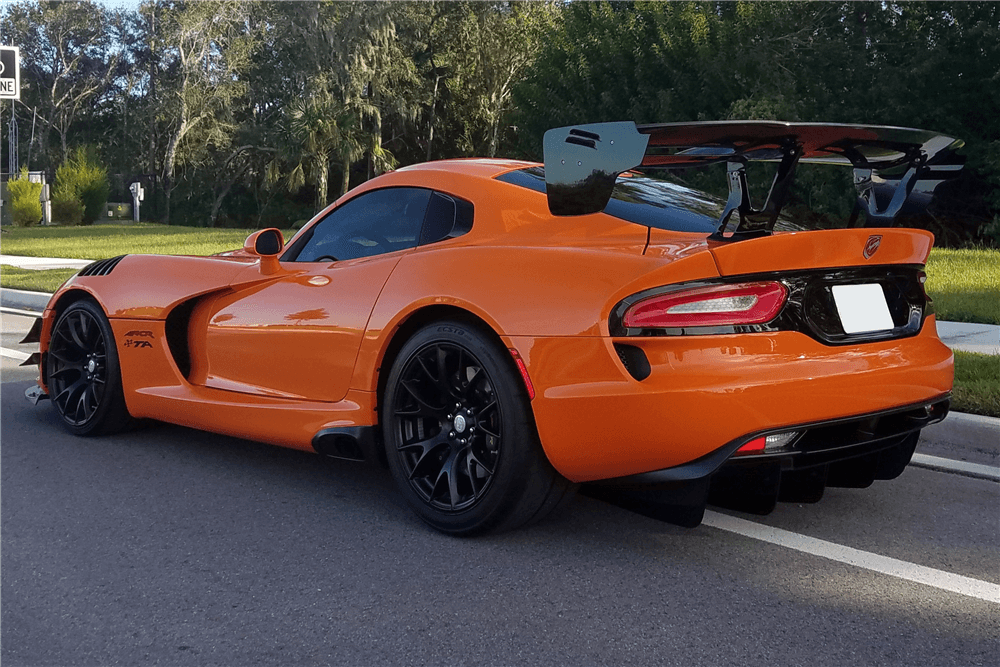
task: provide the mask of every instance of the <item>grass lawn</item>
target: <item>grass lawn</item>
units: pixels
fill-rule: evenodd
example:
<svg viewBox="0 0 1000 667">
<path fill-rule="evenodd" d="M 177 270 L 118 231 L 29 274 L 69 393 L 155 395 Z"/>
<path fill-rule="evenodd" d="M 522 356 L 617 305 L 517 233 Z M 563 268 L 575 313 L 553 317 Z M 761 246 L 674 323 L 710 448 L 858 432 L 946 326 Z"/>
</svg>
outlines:
<svg viewBox="0 0 1000 667">
<path fill-rule="evenodd" d="M 951 410 L 1000 418 L 1000 357 L 992 355 L 955 351 L 955 382 Z"/>
<path fill-rule="evenodd" d="M 5 265 L 0 265 L 0 287 L 39 292 L 55 292 L 62 283 L 77 273 L 77 269 L 60 269 L 38 270 L 26 269 Z"/>
<path fill-rule="evenodd" d="M 926 289 L 933 300 L 938 320 L 994 324 L 1000 325 L 1000 251 L 981 248 L 956 250 L 944 249 L 933 249 L 926 267 L 927 278 Z"/>
<path fill-rule="evenodd" d="M 242 247 L 247 236 L 255 230 L 244 229 L 212 229 L 164 225 L 149 223 L 132 223 L 71 227 L 32 227 L 26 228 L 6 227 L 0 243 L 0 252 L 9 255 L 86 259 L 102 259 L 129 254 L 207 255 Z M 286 241 L 292 236 L 292 230 L 285 230 Z"/>
</svg>

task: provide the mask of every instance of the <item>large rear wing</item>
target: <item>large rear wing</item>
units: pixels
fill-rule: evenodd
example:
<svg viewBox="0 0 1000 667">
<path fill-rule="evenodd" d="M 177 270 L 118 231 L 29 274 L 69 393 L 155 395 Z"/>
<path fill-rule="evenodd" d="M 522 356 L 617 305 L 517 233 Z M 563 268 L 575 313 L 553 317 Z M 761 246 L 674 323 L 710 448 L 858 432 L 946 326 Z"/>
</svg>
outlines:
<svg viewBox="0 0 1000 667">
<path fill-rule="evenodd" d="M 858 197 L 850 225 L 856 226 L 863 211 L 865 227 L 892 226 L 904 203 L 926 205 L 938 184 L 959 174 L 965 159 L 956 152 L 965 142 L 932 132 L 900 127 L 766 121 L 720 122 L 638 125 L 632 122 L 599 123 L 551 129 L 544 136 L 545 177 L 550 211 L 558 216 L 579 215 L 603 211 L 610 198 L 618 175 L 638 167 L 681 169 L 726 162 L 729 196 L 715 237 L 733 240 L 769 234 L 790 194 L 797 164 L 806 163 L 852 166 Z M 777 171 L 769 193 L 762 207 L 756 210 L 751 204 L 746 178 L 746 164 L 756 161 L 777 163 Z M 729 225 L 735 211 L 740 217 L 734 228 Z"/>
</svg>

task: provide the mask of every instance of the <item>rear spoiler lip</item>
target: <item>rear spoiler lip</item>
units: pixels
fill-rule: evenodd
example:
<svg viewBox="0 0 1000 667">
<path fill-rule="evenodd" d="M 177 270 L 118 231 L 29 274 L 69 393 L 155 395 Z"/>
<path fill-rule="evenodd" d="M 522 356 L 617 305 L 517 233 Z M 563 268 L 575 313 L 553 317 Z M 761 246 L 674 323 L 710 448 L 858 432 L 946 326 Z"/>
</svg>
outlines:
<svg viewBox="0 0 1000 667">
<path fill-rule="evenodd" d="M 730 197 L 715 236 L 718 240 L 736 240 L 769 234 L 789 194 L 798 162 L 852 166 L 859 196 L 851 226 L 864 211 L 866 226 L 891 226 L 911 194 L 918 194 L 910 202 L 929 203 L 931 193 L 943 180 L 956 176 L 965 162 L 957 153 L 965 142 L 942 134 L 905 127 L 822 123 L 796 123 L 776 121 L 720 121 L 640 125 L 627 121 L 562 127 L 546 131 L 544 141 L 546 188 L 550 212 L 560 217 L 601 212 L 609 200 L 618 175 L 636 167 L 687 168 L 726 162 L 729 166 Z M 753 210 L 746 187 L 745 164 L 754 161 L 779 163 L 778 172 L 763 208 Z M 733 212 L 739 212 L 739 223 L 728 236 L 726 229 Z"/>
</svg>

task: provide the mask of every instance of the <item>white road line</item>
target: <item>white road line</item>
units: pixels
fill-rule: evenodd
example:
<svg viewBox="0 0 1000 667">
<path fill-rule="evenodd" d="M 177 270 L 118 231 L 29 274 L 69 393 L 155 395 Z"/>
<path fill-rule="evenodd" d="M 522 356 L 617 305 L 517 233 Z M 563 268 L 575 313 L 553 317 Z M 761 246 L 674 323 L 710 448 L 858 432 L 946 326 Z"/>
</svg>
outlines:
<svg viewBox="0 0 1000 667">
<path fill-rule="evenodd" d="M 722 530 L 862 568 L 986 601 L 1000 604 L 1000 585 L 963 576 L 856 549 L 712 511 L 705 511 L 703 524 Z"/>
<path fill-rule="evenodd" d="M 0 356 L 12 358 L 16 360 L 23 361 L 28 359 L 31 355 L 27 353 L 22 352 L 18 350 L 0 347 Z"/>
<path fill-rule="evenodd" d="M 953 472 L 979 478 L 995 481 L 1000 481 L 1000 467 L 985 465 L 915 453 L 910 461 L 914 465 L 947 472 Z"/>
</svg>

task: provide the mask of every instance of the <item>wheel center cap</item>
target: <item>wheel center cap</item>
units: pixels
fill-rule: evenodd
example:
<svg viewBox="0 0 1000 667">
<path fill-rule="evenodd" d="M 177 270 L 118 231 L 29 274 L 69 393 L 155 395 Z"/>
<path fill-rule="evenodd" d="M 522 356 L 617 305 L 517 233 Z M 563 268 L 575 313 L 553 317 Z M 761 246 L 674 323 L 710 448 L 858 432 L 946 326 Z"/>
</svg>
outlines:
<svg viewBox="0 0 1000 667">
<path fill-rule="evenodd" d="M 453 425 L 456 433 L 462 433 L 465 431 L 467 424 L 465 417 L 462 415 L 457 415 L 454 420 Z"/>
<path fill-rule="evenodd" d="M 94 360 L 90 360 L 87 365 L 88 372 L 93 373 L 96 369 L 97 365 L 95 361 Z"/>
</svg>

